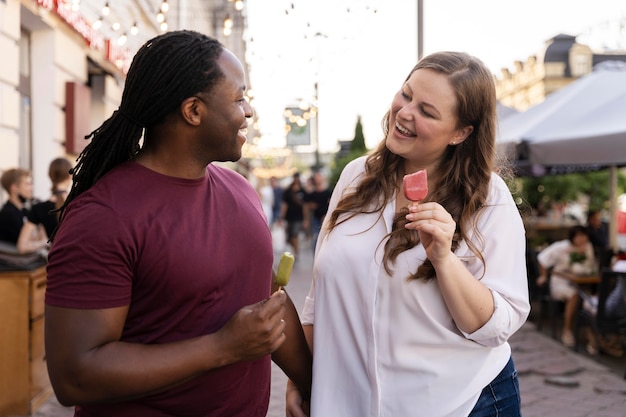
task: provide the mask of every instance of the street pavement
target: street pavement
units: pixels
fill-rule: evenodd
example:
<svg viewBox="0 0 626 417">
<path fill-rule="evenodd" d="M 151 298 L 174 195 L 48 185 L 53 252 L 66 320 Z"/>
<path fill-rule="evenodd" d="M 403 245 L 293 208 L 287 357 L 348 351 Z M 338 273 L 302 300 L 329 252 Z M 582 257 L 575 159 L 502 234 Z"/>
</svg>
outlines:
<svg viewBox="0 0 626 417">
<path fill-rule="evenodd" d="M 510 339 L 515 364 L 518 371 L 522 403 L 522 413 L 524 417 L 626 417 L 626 381 L 623 377 L 626 370 L 626 358 L 621 358 L 621 366 L 609 366 L 584 354 L 575 352 L 548 336 L 538 331 L 533 323 L 529 321 Z M 291 280 L 286 290 L 300 311 L 309 288 L 313 258 L 309 240 L 303 240 L 300 251 L 293 268 Z M 273 364 L 273 368 L 270 404 L 267 417 L 285 417 L 284 395 L 286 379 L 281 370 Z M 32 416 L 43 417 L 73 417 L 72 408 L 60 406 L 54 396 Z"/>
</svg>

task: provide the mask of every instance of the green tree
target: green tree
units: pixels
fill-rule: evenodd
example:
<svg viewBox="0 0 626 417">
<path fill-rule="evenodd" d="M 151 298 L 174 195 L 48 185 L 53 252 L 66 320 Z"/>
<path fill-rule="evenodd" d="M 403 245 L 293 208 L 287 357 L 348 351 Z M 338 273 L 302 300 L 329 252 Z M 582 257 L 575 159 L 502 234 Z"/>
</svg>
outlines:
<svg viewBox="0 0 626 417">
<path fill-rule="evenodd" d="M 367 152 L 367 148 L 365 142 L 365 138 L 363 133 L 363 129 L 360 116 L 358 116 L 356 125 L 355 130 L 355 135 L 351 143 L 351 149 L 350 147 L 351 152 L 354 151 L 360 151 Z"/>
<path fill-rule="evenodd" d="M 361 156 L 366 154 L 368 150 L 365 143 L 365 138 L 363 133 L 363 129 L 360 116 L 358 116 L 355 128 L 355 135 L 350 144 L 350 150 L 348 154 L 344 156 L 337 155 L 331 166 L 331 172 L 329 180 L 329 185 L 332 190 L 339 179 L 341 173 L 347 164 L 351 161 Z"/>
<path fill-rule="evenodd" d="M 589 198 L 589 210 L 601 210 L 609 207 L 609 170 L 605 170 L 539 177 L 528 177 L 520 178 L 518 182 L 521 186 L 518 195 L 524 202 L 535 209 L 541 205 L 547 208 L 554 203 L 565 203 L 576 200 L 583 195 Z M 618 171 L 618 195 L 626 191 L 626 177 L 623 172 Z"/>
</svg>

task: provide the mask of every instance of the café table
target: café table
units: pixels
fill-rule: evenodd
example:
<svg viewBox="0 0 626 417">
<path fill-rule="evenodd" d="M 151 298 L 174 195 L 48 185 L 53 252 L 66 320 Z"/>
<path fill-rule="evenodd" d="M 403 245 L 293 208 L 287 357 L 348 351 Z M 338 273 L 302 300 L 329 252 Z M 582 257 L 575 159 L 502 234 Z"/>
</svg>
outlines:
<svg viewBox="0 0 626 417">
<path fill-rule="evenodd" d="M 599 284 L 601 280 L 601 276 L 598 274 L 587 274 L 581 275 L 575 274 L 568 272 L 558 271 L 558 275 L 569 280 L 573 283 L 579 285 Z"/>
</svg>

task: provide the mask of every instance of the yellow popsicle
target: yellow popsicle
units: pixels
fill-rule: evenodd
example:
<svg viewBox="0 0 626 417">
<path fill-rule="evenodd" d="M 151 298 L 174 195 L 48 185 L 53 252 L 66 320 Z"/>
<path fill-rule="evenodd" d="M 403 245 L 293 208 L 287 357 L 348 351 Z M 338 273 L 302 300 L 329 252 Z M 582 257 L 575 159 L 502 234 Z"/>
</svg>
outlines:
<svg viewBox="0 0 626 417">
<path fill-rule="evenodd" d="M 281 257 L 277 270 L 275 278 L 276 285 L 280 288 L 287 285 L 289 281 L 292 269 L 295 259 L 293 254 L 289 252 L 284 252 Z"/>
</svg>

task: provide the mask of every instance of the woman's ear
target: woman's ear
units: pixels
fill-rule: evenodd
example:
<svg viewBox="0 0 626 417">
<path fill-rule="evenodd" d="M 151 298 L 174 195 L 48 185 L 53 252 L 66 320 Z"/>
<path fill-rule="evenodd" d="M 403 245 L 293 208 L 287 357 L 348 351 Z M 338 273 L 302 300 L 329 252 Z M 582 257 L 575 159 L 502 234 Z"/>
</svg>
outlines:
<svg viewBox="0 0 626 417">
<path fill-rule="evenodd" d="M 462 127 L 464 128 L 457 129 L 456 133 L 450 142 L 451 145 L 456 145 L 462 143 L 473 131 L 473 126 L 467 125 L 469 126 Z"/>
<path fill-rule="evenodd" d="M 188 98 L 187 98 L 181 103 L 180 108 L 181 117 L 188 123 L 194 126 L 200 125 L 201 121 L 201 107 L 203 104 L 201 100 L 197 97 L 193 96 Z"/>
</svg>

